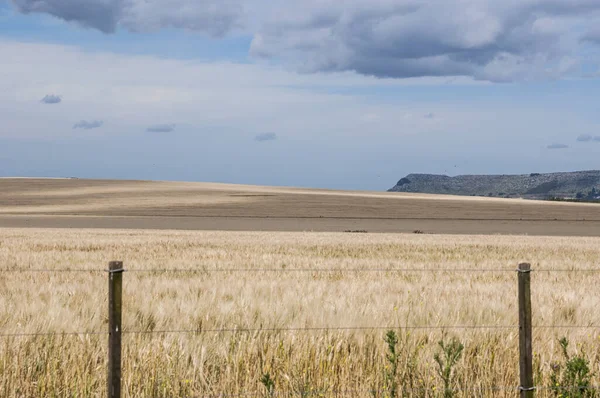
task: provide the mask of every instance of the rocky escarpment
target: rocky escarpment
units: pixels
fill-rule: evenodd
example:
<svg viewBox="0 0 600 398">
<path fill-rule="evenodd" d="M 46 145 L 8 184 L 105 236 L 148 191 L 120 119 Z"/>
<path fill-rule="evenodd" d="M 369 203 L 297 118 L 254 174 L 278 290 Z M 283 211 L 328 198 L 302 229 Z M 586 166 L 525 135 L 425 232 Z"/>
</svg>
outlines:
<svg viewBox="0 0 600 398">
<path fill-rule="evenodd" d="M 534 199 L 544 199 L 551 198 L 591 200 L 600 199 L 600 170 L 587 171 L 552 173 L 534 173 L 523 175 L 466 175 L 451 177 L 444 175 L 422 174 L 410 174 L 399 180 L 397 184 L 388 191 L 393 192 L 405 192 L 496 197 L 518 197 Z"/>
</svg>

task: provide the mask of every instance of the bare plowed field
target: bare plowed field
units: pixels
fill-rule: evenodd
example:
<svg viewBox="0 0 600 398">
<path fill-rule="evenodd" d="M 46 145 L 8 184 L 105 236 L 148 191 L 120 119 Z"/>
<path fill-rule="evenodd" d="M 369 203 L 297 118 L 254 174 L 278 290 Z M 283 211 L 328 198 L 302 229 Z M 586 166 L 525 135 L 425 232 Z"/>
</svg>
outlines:
<svg viewBox="0 0 600 398">
<path fill-rule="evenodd" d="M 0 179 L 0 227 L 91 228 L 159 229 L 258 231 L 326 231 L 365 230 L 369 232 L 412 232 L 418 230 L 428 233 L 461 234 L 510 234 L 588 236 L 600 236 L 600 205 L 581 204 L 434 195 L 322 190 L 201 183 L 56 179 Z"/>
</svg>

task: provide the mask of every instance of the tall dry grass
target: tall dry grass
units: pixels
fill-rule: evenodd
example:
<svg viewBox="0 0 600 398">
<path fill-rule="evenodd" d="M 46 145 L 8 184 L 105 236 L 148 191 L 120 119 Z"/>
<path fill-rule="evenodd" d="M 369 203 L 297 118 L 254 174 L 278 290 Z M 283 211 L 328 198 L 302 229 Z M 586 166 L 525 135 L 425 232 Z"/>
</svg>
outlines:
<svg viewBox="0 0 600 398">
<path fill-rule="evenodd" d="M 268 396 L 260 378 L 269 373 L 277 396 L 389 396 L 390 380 L 385 376 L 390 370 L 383 330 L 334 330 L 341 327 L 391 327 L 399 334 L 397 379 L 401 396 L 441 396 L 443 385 L 433 358 L 440 339 L 458 337 L 466 348 L 456 367 L 452 384 L 457 397 L 486 396 L 515 396 L 518 379 L 518 339 L 516 274 L 512 272 L 520 261 L 530 261 L 535 269 L 597 269 L 600 261 L 600 238 L 507 237 L 308 233 L 249 233 L 68 230 L 0 230 L 0 270 L 52 269 L 88 269 L 100 272 L 68 273 L 0 272 L 0 333 L 106 332 L 107 277 L 103 270 L 109 260 L 123 260 L 127 269 L 183 269 L 195 272 L 129 272 L 124 274 L 124 331 L 144 331 L 156 333 L 124 335 L 123 387 L 126 397 L 186 397 L 234 395 Z M 106 335 L 80 335 L 0 338 L 0 397 L 105 396 Z M 534 325 L 600 325 L 598 302 L 600 273 L 581 272 L 537 273 L 532 276 Z M 534 330 L 536 385 L 548 386 L 552 363 L 561 360 L 557 338 L 568 335 L 574 352 L 589 357 L 595 373 L 599 374 L 600 344 L 598 329 L 540 328 Z M 329 327 L 331 330 L 211 332 L 215 329 L 265 329 Z M 382 268 L 423 268 L 437 272 L 356 272 Z M 452 329 L 455 325 L 508 326 L 512 328 Z M 507 270 L 503 272 L 452 272 L 463 268 Z M 158 333 L 165 330 L 191 330 L 199 333 Z M 246 272 L 214 272 L 218 270 L 242 268 Z M 314 269 L 310 272 L 289 272 L 289 269 Z M 437 327 L 433 329 L 410 329 L 406 327 Z M 539 396 L 547 396 L 550 391 L 541 389 Z M 339 272 L 319 272 L 332 267 Z"/>
</svg>

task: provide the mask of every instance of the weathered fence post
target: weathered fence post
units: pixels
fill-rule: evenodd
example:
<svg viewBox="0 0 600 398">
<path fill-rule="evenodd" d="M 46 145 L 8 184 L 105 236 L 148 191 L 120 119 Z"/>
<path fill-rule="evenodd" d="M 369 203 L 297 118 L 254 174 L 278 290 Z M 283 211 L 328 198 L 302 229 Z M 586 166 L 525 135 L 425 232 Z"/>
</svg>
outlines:
<svg viewBox="0 0 600 398">
<path fill-rule="evenodd" d="M 121 340 L 122 330 L 121 326 L 122 318 L 122 286 L 123 262 L 119 261 L 113 261 L 109 263 L 108 314 L 109 331 L 108 344 L 108 375 L 107 382 L 108 398 L 121 398 Z"/>
<path fill-rule="evenodd" d="M 531 300 L 530 279 L 531 265 L 528 263 L 523 263 L 518 265 L 518 289 L 519 311 L 519 351 L 520 373 L 520 385 L 519 389 L 521 398 L 532 398 L 534 395 L 532 353 L 532 321 Z"/>
</svg>

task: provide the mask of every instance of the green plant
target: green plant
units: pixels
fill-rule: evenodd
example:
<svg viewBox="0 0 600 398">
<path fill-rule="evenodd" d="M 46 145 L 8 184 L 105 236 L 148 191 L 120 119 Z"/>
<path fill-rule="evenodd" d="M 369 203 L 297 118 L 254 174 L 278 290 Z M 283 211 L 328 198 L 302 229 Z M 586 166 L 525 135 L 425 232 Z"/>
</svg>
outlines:
<svg viewBox="0 0 600 398">
<path fill-rule="evenodd" d="M 584 355 L 579 355 L 571 357 L 568 352 L 568 341 L 566 337 L 562 337 L 559 341 L 563 357 L 565 361 L 565 364 L 554 363 L 551 365 L 552 371 L 550 378 L 551 385 L 550 387 L 555 396 L 565 398 L 573 398 L 596 397 L 596 392 L 591 385 L 591 379 L 593 375 L 589 366 L 589 362 Z"/>
<path fill-rule="evenodd" d="M 464 349 L 464 345 L 456 338 L 452 338 L 449 342 L 445 342 L 443 337 L 438 343 L 441 349 L 441 353 L 434 353 L 434 359 L 438 365 L 438 369 L 437 370 L 439 375 L 442 379 L 444 384 L 444 398 L 450 398 L 454 396 L 452 388 L 453 369 L 460 358 Z"/>
<path fill-rule="evenodd" d="M 398 359 L 398 354 L 397 350 L 398 342 L 398 337 L 395 331 L 389 330 L 386 334 L 384 338 L 388 348 L 388 352 L 386 353 L 386 357 L 387 363 L 385 375 L 385 384 L 388 389 L 391 398 L 395 398 L 397 395 L 398 385 L 397 381 Z"/>
<path fill-rule="evenodd" d="M 274 397 L 275 395 L 275 383 L 268 372 L 261 376 L 260 381 L 266 389 L 268 398 L 269 397 Z"/>
</svg>

